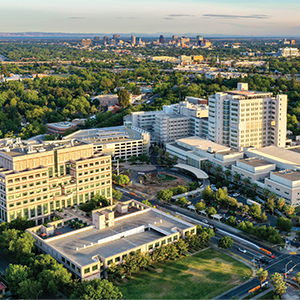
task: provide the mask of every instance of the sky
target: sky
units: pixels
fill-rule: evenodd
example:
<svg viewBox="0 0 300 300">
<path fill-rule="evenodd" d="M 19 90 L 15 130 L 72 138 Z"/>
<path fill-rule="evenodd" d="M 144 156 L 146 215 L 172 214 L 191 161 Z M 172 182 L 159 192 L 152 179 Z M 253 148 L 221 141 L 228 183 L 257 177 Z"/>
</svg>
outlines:
<svg viewBox="0 0 300 300">
<path fill-rule="evenodd" d="M 266 36 L 287 37 L 300 36 L 300 0 L 294 0 L 172 0 L 46 0 L 12 0 L 6 1 L 2 0 L 0 12 L 0 32 L 53 32 L 76 33 L 123 33 L 150 34 L 165 33 L 165 35 L 194 33 L 206 36 L 214 35 L 241 36 Z"/>
</svg>

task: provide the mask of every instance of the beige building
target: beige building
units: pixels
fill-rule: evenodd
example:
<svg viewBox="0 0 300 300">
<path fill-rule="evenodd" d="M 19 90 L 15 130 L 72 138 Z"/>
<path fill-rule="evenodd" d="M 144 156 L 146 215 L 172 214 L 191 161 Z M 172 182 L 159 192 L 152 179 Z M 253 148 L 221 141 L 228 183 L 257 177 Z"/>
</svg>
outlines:
<svg viewBox="0 0 300 300">
<path fill-rule="evenodd" d="M 270 172 L 275 171 L 276 167 L 276 164 L 268 162 L 268 161 L 256 157 L 252 157 L 250 158 L 242 159 L 236 161 L 236 165 L 232 165 L 231 169 L 233 175 L 236 173 L 240 174 L 242 180 L 247 177 L 250 181 L 252 183 L 258 180 L 262 180 L 270 176 Z"/>
<path fill-rule="evenodd" d="M 117 126 L 119 127 L 96 128 L 94 129 L 80 130 L 69 135 L 63 138 L 65 140 L 76 140 L 82 143 L 87 144 L 93 144 L 94 151 L 101 152 L 112 156 L 112 161 L 116 161 L 120 159 L 126 160 L 131 156 L 138 156 L 142 154 L 148 154 L 150 145 L 150 134 L 142 129 L 131 126 L 130 128 L 123 126 Z"/>
<path fill-rule="evenodd" d="M 84 280 L 91 280 L 95 278 L 103 278 L 105 269 L 113 263 L 121 264 L 131 252 L 150 252 L 164 245 L 178 241 L 179 238 L 184 238 L 188 234 L 196 234 L 196 226 L 188 223 L 165 213 L 134 200 L 128 201 L 93 211 L 92 216 L 92 224 L 79 229 L 76 229 L 70 224 L 81 221 L 77 219 L 70 219 L 57 221 L 48 223 L 46 227 L 42 225 L 28 229 L 27 231 L 32 234 L 35 239 L 35 244 L 40 252 L 49 254 L 54 258 L 61 263 L 77 278 Z"/>
<path fill-rule="evenodd" d="M 209 97 L 209 139 L 217 143 L 227 145 L 232 148 L 242 150 L 246 147 L 262 148 L 271 145 L 284 148 L 286 144 L 287 120 L 287 95 L 277 95 L 276 98 L 272 96 L 272 93 L 251 91 L 248 91 L 248 84 L 243 83 L 239 83 L 237 90 L 224 93 L 217 93 Z"/>
<path fill-rule="evenodd" d="M 112 201 L 111 158 L 111 156 L 100 153 L 94 150 L 93 144 L 88 144 L 74 140 L 60 141 L 49 141 L 42 144 L 31 144 L 27 141 L 16 140 L 12 139 L 5 139 L 0 142 L 0 220 L 9 222 L 18 217 L 24 217 L 30 220 L 34 220 L 38 224 L 49 220 L 51 213 L 55 210 L 83 203 L 91 199 L 96 193 L 104 196 Z"/>
</svg>

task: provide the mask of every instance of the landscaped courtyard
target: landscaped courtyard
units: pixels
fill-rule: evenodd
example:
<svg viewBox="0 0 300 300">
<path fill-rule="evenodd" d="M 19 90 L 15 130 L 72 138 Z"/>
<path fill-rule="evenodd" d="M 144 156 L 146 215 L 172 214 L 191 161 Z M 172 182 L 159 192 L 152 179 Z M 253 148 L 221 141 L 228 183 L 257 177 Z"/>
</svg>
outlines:
<svg viewBox="0 0 300 300">
<path fill-rule="evenodd" d="M 148 271 L 144 271 L 130 277 L 128 281 L 118 286 L 123 294 L 125 299 L 202 299 L 200 298 L 210 299 L 224 292 L 250 278 L 252 274 L 252 270 L 247 266 L 240 262 L 222 253 L 212 249 L 209 249 L 197 254 L 175 261 L 170 261 L 155 265 L 156 269 L 152 269 Z"/>
</svg>

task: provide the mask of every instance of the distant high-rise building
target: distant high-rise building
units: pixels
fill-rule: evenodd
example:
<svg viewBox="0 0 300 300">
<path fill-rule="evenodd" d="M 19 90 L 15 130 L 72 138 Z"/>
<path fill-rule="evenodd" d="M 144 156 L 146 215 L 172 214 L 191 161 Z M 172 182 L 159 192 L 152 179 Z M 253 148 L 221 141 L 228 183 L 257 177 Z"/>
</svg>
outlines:
<svg viewBox="0 0 300 300">
<path fill-rule="evenodd" d="M 131 45 L 136 45 L 136 37 L 133 35 L 131 35 Z"/>
<path fill-rule="evenodd" d="M 201 43 L 202 43 L 204 39 L 203 40 L 203 36 L 198 35 L 196 38 L 197 42 L 197 45 L 201 45 Z"/>
<path fill-rule="evenodd" d="M 107 44 L 108 42 L 108 38 L 109 40 L 108 36 L 104 36 L 103 39 L 103 44 Z"/>
<path fill-rule="evenodd" d="M 83 39 L 81 42 L 82 45 L 86 47 L 88 47 L 92 44 L 92 40 L 90 39 Z"/>
<path fill-rule="evenodd" d="M 173 41 L 177 41 L 178 40 L 178 36 L 177 35 L 173 35 L 172 38 Z"/>
<path fill-rule="evenodd" d="M 135 38 L 137 39 L 137 43 L 140 44 L 142 43 L 142 39 L 139 37 Z"/>
<path fill-rule="evenodd" d="M 98 41 L 96 42 L 100 41 L 100 37 L 99 36 L 95 36 L 94 39 L 94 41 Z"/>
<path fill-rule="evenodd" d="M 162 44 L 164 44 L 165 40 L 164 42 L 164 38 L 163 35 L 160 35 L 159 39 L 159 43 Z"/>
<path fill-rule="evenodd" d="M 113 36 L 113 40 L 114 39 L 116 44 L 119 43 L 120 39 L 120 35 L 114 34 Z"/>
</svg>

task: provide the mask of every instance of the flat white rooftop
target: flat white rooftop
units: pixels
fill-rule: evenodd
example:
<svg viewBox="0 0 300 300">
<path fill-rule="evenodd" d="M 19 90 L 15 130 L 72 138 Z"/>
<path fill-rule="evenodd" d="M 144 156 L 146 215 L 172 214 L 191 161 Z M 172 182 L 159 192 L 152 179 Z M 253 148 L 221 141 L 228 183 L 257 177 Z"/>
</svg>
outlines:
<svg viewBox="0 0 300 300">
<path fill-rule="evenodd" d="M 177 140 L 177 142 L 179 142 L 198 148 L 202 150 L 207 151 L 210 149 L 211 149 L 215 152 L 227 151 L 231 150 L 230 147 L 225 146 L 220 144 L 215 143 L 209 140 L 203 139 L 199 137 L 195 136 L 190 136 L 192 137 L 189 137 Z"/>
</svg>

